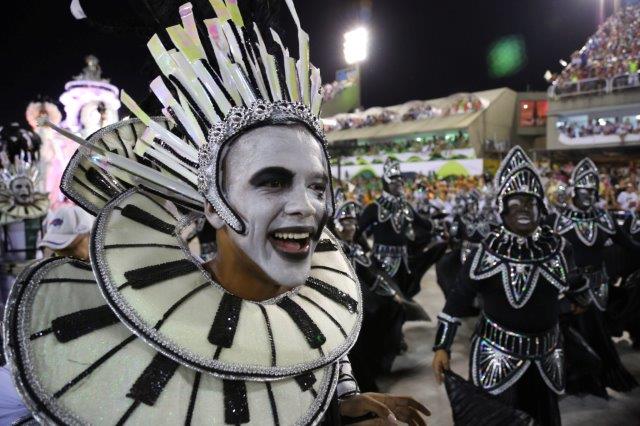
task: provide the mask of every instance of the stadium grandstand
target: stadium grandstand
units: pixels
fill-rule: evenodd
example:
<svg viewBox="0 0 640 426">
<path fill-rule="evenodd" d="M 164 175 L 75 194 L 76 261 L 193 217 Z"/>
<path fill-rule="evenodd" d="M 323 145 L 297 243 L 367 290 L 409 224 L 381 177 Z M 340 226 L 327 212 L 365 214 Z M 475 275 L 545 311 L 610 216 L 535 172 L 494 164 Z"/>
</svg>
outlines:
<svg viewBox="0 0 640 426">
<path fill-rule="evenodd" d="M 547 136 L 545 154 L 554 159 L 568 159 L 589 153 L 593 158 L 611 161 L 626 161 L 627 154 L 640 152 L 640 81 L 639 77 L 640 45 L 640 4 L 621 8 L 603 22 L 582 48 L 574 52 L 565 67 L 555 78 L 548 91 L 549 102 L 548 107 Z"/>
<path fill-rule="evenodd" d="M 435 173 L 442 177 L 449 175 L 478 175 L 513 143 L 533 147 L 535 139 L 544 135 L 546 120 L 546 93 L 518 93 L 506 87 L 478 92 L 455 94 L 447 97 L 429 100 L 416 100 L 389 107 L 374 107 L 360 112 L 339 114 L 323 119 L 332 155 L 332 162 L 336 176 L 347 177 L 368 173 L 379 176 L 386 156 L 394 156 L 403 163 L 403 170 L 422 174 Z M 526 120 L 515 114 L 517 104 L 526 105 L 525 110 L 531 108 Z"/>
</svg>

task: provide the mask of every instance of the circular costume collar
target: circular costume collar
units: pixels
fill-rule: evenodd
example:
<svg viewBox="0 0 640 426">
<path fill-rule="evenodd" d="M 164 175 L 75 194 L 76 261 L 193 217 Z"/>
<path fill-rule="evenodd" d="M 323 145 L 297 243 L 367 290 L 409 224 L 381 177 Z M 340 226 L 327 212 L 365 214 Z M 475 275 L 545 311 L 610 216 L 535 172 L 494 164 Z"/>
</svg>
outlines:
<svg viewBox="0 0 640 426">
<path fill-rule="evenodd" d="M 49 206 L 49 200 L 46 194 L 35 193 L 33 202 L 26 204 L 16 204 L 12 198 L 0 199 L 0 224 L 5 224 L 27 219 L 33 219 L 46 216 Z"/>
<path fill-rule="evenodd" d="M 346 354 L 354 343 L 359 331 L 362 314 L 361 294 L 357 278 L 350 263 L 343 254 L 335 237 L 325 230 L 313 256 L 311 273 L 306 283 L 276 298 L 261 303 L 243 300 L 225 291 L 200 265 L 199 260 L 190 254 L 180 234 L 190 221 L 190 217 L 182 217 L 151 197 L 132 188 L 107 204 L 96 219 L 90 247 L 92 263 L 101 291 L 110 306 L 127 327 L 166 356 L 190 367 L 226 378 L 240 378 L 250 380 L 266 380 L 298 374 L 330 364 Z M 163 317 L 178 303 L 182 306 L 168 320 Z"/>
<path fill-rule="evenodd" d="M 302 425 L 315 424 L 320 420 L 335 390 L 338 373 L 338 362 L 298 375 L 267 381 L 223 380 L 210 374 L 203 374 L 178 363 L 157 352 L 121 323 L 102 298 L 90 265 L 67 258 L 50 258 L 34 264 L 20 275 L 10 297 L 5 316 L 5 348 L 17 387 L 27 406 L 40 423 L 62 425 L 131 423 L 138 424 L 204 424 L 216 419 L 215 423 L 261 425 L 269 423 Z"/>
</svg>

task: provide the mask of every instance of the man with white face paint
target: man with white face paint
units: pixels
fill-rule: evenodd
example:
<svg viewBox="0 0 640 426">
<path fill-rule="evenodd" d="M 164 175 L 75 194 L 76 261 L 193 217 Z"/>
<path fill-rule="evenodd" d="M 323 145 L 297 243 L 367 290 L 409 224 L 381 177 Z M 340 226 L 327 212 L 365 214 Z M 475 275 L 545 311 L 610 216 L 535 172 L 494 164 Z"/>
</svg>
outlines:
<svg viewBox="0 0 640 426">
<path fill-rule="evenodd" d="M 572 325 L 601 359 L 603 367 L 599 370 L 592 370 L 588 378 L 583 379 L 573 387 L 576 393 L 589 393 L 607 398 L 606 386 L 623 393 L 636 387 L 638 383 L 621 362 L 613 342 L 603 326 L 603 313 L 609 305 L 610 283 L 610 275 L 614 275 L 613 268 L 606 266 L 606 254 L 608 250 L 621 249 L 632 253 L 640 251 L 640 246 L 619 226 L 607 211 L 596 206 L 600 181 L 598 169 L 591 159 L 585 157 L 573 169 L 570 180 L 571 202 L 547 218 L 547 223 L 553 226 L 556 231 L 574 247 L 576 265 L 587 280 L 588 297 L 586 301 L 589 306 L 572 320 Z"/>
<path fill-rule="evenodd" d="M 412 398 L 358 391 L 347 356 L 359 333 L 363 309 L 359 281 L 335 237 L 323 225 L 334 212 L 330 170 L 319 112 L 322 98 L 319 71 L 308 63 L 308 36 L 302 30 L 291 0 L 286 2 L 298 30 L 301 59 L 297 62 L 286 53 L 281 67 L 265 46 L 259 26 L 245 24 L 236 1 L 211 1 L 218 19 L 196 22 L 190 3 L 179 8 L 183 24 L 166 29 L 176 48 L 166 49 L 157 35 L 148 45 L 164 76 L 156 78 L 150 86 L 163 105 L 163 118 L 152 118 L 124 93 L 121 100 L 138 119 L 122 121 L 97 132 L 88 141 L 66 134 L 84 146 L 71 159 L 60 186 L 64 193 L 96 217 L 90 243 L 91 265 L 72 258 L 51 258 L 31 267 L 20 276 L 6 317 L 11 358 L 18 367 L 14 373 L 28 406 L 42 418 L 53 423 L 144 424 L 340 424 L 342 417 L 382 424 L 408 423 L 425 426 L 426 408 Z M 207 263 L 189 249 L 187 236 L 204 215 L 215 231 L 217 252 Z M 41 298 L 45 296 L 50 309 L 38 309 Z M 201 41 L 198 27 L 211 38 Z M 275 45 L 282 42 L 271 30 Z M 40 285 L 55 280 L 60 286 Z M 55 348 L 55 357 L 44 348 Z"/>
<path fill-rule="evenodd" d="M 450 350 L 460 322 L 459 318 L 479 293 L 483 299 L 483 310 L 472 341 L 470 369 L 470 377 L 474 384 L 514 408 L 525 412 L 537 423 L 545 425 L 560 425 L 560 417 L 557 395 L 564 391 L 564 365 L 559 323 L 561 308 L 558 294 L 577 287 L 582 283 L 579 277 L 572 275 L 573 269 L 570 247 L 548 227 L 540 225 L 542 214 L 545 210 L 543 185 L 531 161 L 520 147 L 516 146 L 505 157 L 496 176 L 497 203 L 503 224 L 484 239 L 479 247 L 470 254 L 448 295 L 443 312 L 438 316 L 439 324 L 433 348 L 435 352 L 432 365 L 438 382 L 444 380 L 449 366 Z M 453 411 L 465 410 L 480 418 L 486 417 L 498 422 L 488 407 L 480 404 L 473 407 L 452 406 Z"/>
<path fill-rule="evenodd" d="M 207 265 L 222 281 L 229 282 L 239 296 L 254 299 L 263 292 L 270 297 L 302 284 L 309 274 L 311 259 L 327 217 L 329 180 L 326 161 L 319 142 L 300 125 L 283 125 L 257 128 L 246 133 L 233 142 L 224 156 L 224 185 L 226 197 L 247 226 L 244 234 L 234 232 L 225 226 L 224 220 L 216 213 L 210 203 L 207 207 L 207 218 L 217 231 L 218 256 Z M 236 271 L 245 271 L 247 276 L 240 278 Z M 245 289 L 253 293 L 245 296 L 239 293 Z M 247 285 L 246 280 L 254 281 L 254 285 Z M 233 271 L 228 278 L 224 274 L 228 271 Z"/>
</svg>

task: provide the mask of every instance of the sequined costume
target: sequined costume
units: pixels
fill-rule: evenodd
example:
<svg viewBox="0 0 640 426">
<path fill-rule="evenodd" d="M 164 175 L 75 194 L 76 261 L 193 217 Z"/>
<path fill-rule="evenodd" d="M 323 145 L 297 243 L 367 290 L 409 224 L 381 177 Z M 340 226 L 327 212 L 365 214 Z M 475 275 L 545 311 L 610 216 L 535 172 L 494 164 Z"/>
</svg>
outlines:
<svg viewBox="0 0 640 426">
<path fill-rule="evenodd" d="M 175 48 L 166 49 L 156 34 L 148 45 L 162 73 L 150 86 L 163 105 L 163 117 L 151 117 L 123 92 L 122 100 L 137 118 L 119 122 L 96 132 L 86 141 L 57 129 L 82 145 L 69 162 L 60 186 L 68 197 L 97 218 L 90 242 L 91 265 L 69 258 L 48 258 L 22 271 L 10 296 L 5 317 L 6 350 L 20 394 L 38 421 L 48 424 L 219 424 L 282 425 L 335 424 L 338 397 L 358 393 L 346 356 L 359 332 L 362 315 L 361 285 L 335 236 L 321 228 L 306 282 L 263 302 L 245 300 L 228 292 L 204 266 L 197 253 L 192 253 L 186 241 L 209 203 L 230 232 L 243 233 L 249 225 L 229 203 L 221 187 L 221 161 L 223 149 L 247 130 L 269 125 L 301 125 L 318 140 L 319 151 L 327 166 L 326 141 L 318 118 L 321 99 L 319 71 L 309 63 L 308 36 L 301 28 L 292 1 L 286 3 L 298 28 L 300 60 L 291 58 L 287 50 L 268 52 L 258 26 L 243 21 L 236 1 L 214 2 L 217 18 L 197 23 L 189 3 L 180 7 L 181 24 L 167 29 Z M 330 215 L 334 211 L 330 183 L 324 202 Z M 276 32 L 271 32 L 276 46 L 282 42 Z"/>
<path fill-rule="evenodd" d="M 42 226 L 48 210 L 49 202 L 46 195 L 37 191 L 39 179 L 38 166 L 37 162 L 29 161 L 19 155 L 10 160 L 7 152 L 1 152 L 2 160 L 2 167 L 0 171 L 0 304 L 4 305 L 13 282 L 21 270 L 31 261 L 42 256 L 42 251 L 37 247 L 42 234 Z M 32 155 L 26 155 L 30 159 Z"/>
<path fill-rule="evenodd" d="M 405 321 L 405 312 L 397 296 L 401 293 L 396 284 L 389 275 L 380 269 L 358 242 L 341 240 L 342 249 L 354 268 L 360 282 L 363 296 L 363 321 L 361 330 L 355 345 L 350 352 L 349 357 L 352 364 L 354 375 L 361 390 L 365 392 L 379 392 L 375 379 L 382 373 L 387 373 L 391 370 L 392 362 L 401 349 L 402 333 L 402 326 Z M 330 226 L 336 228 L 342 226 L 339 220 L 346 219 L 357 220 L 362 209 L 360 205 L 353 201 L 345 200 L 341 191 L 336 191 L 336 212 Z"/>
<path fill-rule="evenodd" d="M 428 268 L 442 255 L 443 250 L 429 256 L 423 252 L 424 246 L 410 248 L 410 244 L 415 240 L 415 228 L 420 227 L 430 234 L 434 228 L 430 220 L 424 218 L 416 212 L 404 196 L 395 196 L 383 190 L 382 195 L 372 203 L 366 206 L 360 217 L 358 228 L 360 233 L 373 237 L 372 256 L 382 269 L 395 279 L 405 295 L 410 298 L 419 292 L 421 278 Z M 386 161 L 383 180 L 400 175 L 399 163 L 393 161 Z"/>
<path fill-rule="evenodd" d="M 478 194 L 473 192 L 466 195 L 464 200 L 463 211 L 454 217 L 448 231 L 449 243 L 451 250 L 443 256 L 436 264 L 436 273 L 438 285 L 439 285 L 446 297 L 449 288 L 453 286 L 456 280 L 457 274 L 451 271 L 460 271 L 471 253 L 480 246 L 481 242 L 491 231 L 491 226 L 484 216 L 480 213 L 478 208 L 479 202 Z M 477 313 L 476 309 L 470 308 L 470 314 Z"/>
<path fill-rule="evenodd" d="M 556 395 L 564 391 L 563 356 L 558 320 L 561 307 L 558 295 L 570 289 L 572 262 L 571 248 L 547 226 L 541 226 L 532 234 L 526 237 L 512 233 L 504 225 L 490 233 L 470 256 L 454 287 L 449 292 L 444 309 L 440 315 L 434 350 L 451 348 L 460 321 L 459 317 L 479 293 L 483 301 L 483 310 L 473 338 L 470 359 L 470 378 L 475 385 L 526 412 L 541 424 L 559 424 L 560 420 Z M 544 194 L 537 172 L 522 149 L 516 146 L 505 158 L 496 177 L 499 210 L 503 211 L 504 199 L 513 194 L 528 194 L 543 202 Z"/>
<path fill-rule="evenodd" d="M 573 318 L 571 325 L 598 355 L 602 362 L 602 370 L 598 375 L 595 371 L 589 379 L 581 379 L 584 383 L 571 386 L 578 392 L 589 392 L 599 396 L 606 396 L 605 386 L 620 391 L 627 391 L 637 386 L 637 382 L 622 364 L 613 342 L 606 329 L 604 313 L 609 302 L 610 278 L 605 266 L 606 253 L 615 243 L 634 253 L 640 250 L 640 245 L 635 244 L 627 234 L 620 229 L 607 211 L 596 207 L 583 210 L 571 204 L 546 217 L 546 222 L 553 226 L 554 230 L 573 246 L 576 264 L 581 273 L 586 277 L 589 307 L 586 312 Z M 574 192 L 579 188 L 591 189 L 597 193 L 599 186 L 599 177 L 597 168 L 590 159 L 586 158 L 577 164 L 572 173 L 570 184 Z"/>
</svg>

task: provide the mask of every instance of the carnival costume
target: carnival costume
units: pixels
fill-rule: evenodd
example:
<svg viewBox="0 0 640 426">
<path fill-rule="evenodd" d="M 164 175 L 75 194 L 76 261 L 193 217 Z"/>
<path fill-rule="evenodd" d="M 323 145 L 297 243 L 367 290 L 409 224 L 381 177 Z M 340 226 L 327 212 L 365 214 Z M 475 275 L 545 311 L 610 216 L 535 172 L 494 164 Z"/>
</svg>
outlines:
<svg viewBox="0 0 640 426">
<path fill-rule="evenodd" d="M 381 270 L 357 241 L 340 240 L 345 254 L 350 261 L 360 281 L 363 297 L 363 324 L 357 340 L 349 355 L 355 377 L 361 390 L 366 392 L 379 390 L 375 380 L 380 374 L 390 372 L 393 360 L 401 350 L 402 334 L 402 327 L 406 316 L 402 305 L 398 302 L 401 292 L 397 285 L 388 274 Z M 336 209 L 332 226 L 339 229 L 343 225 L 339 222 L 344 219 L 358 220 L 362 208 L 357 202 L 345 200 L 341 191 L 337 190 L 335 195 Z"/>
<path fill-rule="evenodd" d="M 541 226 L 531 235 L 526 237 L 515 234 L 502 225 L 499 229 L 492 231 L 483 241 L 481 246 L 470 255 L 456 284 L 450 291 L 443 311 L 440 315 L 434 350 L 450 350 L 460 321 L 458 317 L 479 293 L 483 299 L 483 310 L 473 338 L 470 359 L 470 378 L 475 385 L 530 415 L 542 424 L 559 424 L 560 420 L 556 396 L 564 391 L 563 354 L 558 323 L 560 309 L 559 294 L 568 290 L 571 267 L 570 247 L 548 227 Z M 498 210 L 504 214 L 506 199 L 510 196 L 521 194 L 533 196 L 542 207 L 545 199 L 542 184 L 532 163 L 520 147 L 516 146 L 506 156 L 495 178 Z"/>
<path fill-rule="evenodd" d="M 491 231 L 491 226 L 488 222 L 481 214 L 479 207 L 479 193 L 476 191 L 471 191 L 465 195 L 459 213 L 454 217 L 448 232 L 451 250 L 446 254 L 437 262 L 436 267 L 437 281 L 446 297 L 448 291 L 455 283 L 457 275 L 451 271 L 460 271 L 469 256 L 473 251 L 478 249 L 482 242 L 488 235 Z M 473 313 L 474 309 L 470 309 L 470 313 Z"/>
<path fill-rule="evenodd" d="M 360 217 L 358 228 L 360 233 L 374 236 L 373 257 L 383 270 L 391 276 L 398 284 L 405 295 L 410 298 L 416 295 L 420 289 L 420 280 L 427 269 L 437 261 L 445 250 L 439 250 L 435 253 L 423 253 L 424 246 L 414 247 L 410 254 L 410 245 L 415 239 L 415 227 L 420 227 L 430 234 L 433 229 L 433 224 L 415 212 L 413 208 L 403 195 L 393 195 L 387 191 L 387 187 L 392 180 L 401 178 L 400 163 L 396 160 L 387 159 L 383 168 L 383 194 L 372 203 L 366 206 Z"/>
<path fill-rule="evenodd" d="M 72 157 L 63 177 L 62 189 L 68 197 L 97 217 L 90 243 L 91 265 L 67 258 L 46 259 L 23 272 L 12 292 L 5 318 L 6 348 L 22 396 L 38 421 L 56 424 L 317 424 L 324 418 L 332 425 L 337 411 L 337 396 L 357 393 L 346 355 L 358 335 L 363 310 L 358 280 L 336 237 L 322 230 L 306 283 L 262 303 L 244 300 L 226 291 L 202 266 L 199 258 L 190 252 L 183 237 L 192 222 L 202 217 L 206 200 L 233 232 L 243 233 L 248 226 L 225 197 L 221 180 L 222 151 L 236 138 L 256 126 L 301 125 L 318 139 L 326 160 L 326 142 L 318 116 L 321 100 L 319 71 L 309 63 L 308 35 L 302 30 L 292 2 L 286 2 L 298 28 L 300 60 L 291 57 L 275 32 L 270 33 L 281 49 L 269 54 L 257 24 L 244 24 L 236 1 L 211 1 L 218 18 L 196 22 L 188 3 L 180 8 L 182 24 L 166 29 L 176 48 L 167 50 L 155 35 L 148 45 L 163 74 L 150 84 L 163 105 L 164 118 L 150 118 L 123 92 L 122 101 L 139 118 L 119 122 L 94 133 Z M 326 198 L 328 212 L 332 215 L 332 194 Z M 278 71 L 276 57 L 285 60 Z"/>
<path fill-rule="evenodd" d="M 10 160 L 6 152 L 1 152 L 2 166 L 0 172 L 0 303 L 4 305 L 14 280 L 27 263 L 41 256 L 41 250 L 37 247 L 42 234 L 43 221 L 47 214 L 49 203 L 47 195 L 37 191 L 39 179 L 38 164 L 29 160 L 32 154 L 25 154 L 28 160 L 19 155 Z"/>
<path fill-rule="evenodd" d="M 571 204 L 548 216 L 547 221 L 552 224 L 556 232 L 573 245 L 576 266 L 587 280 L 586 289 L 588 293 L 586 301 L 590 304 L 586 312 L 573 318 L 571 325 L 578 332 L 601 359 L 602 367 L 601 371 L 592 371 L 590 379 L 582 379 L 582 383 L 570 386 L 574 392 L 589 392 L 606 398 L 606 386 L 618 391 L 628 391 L 637 386 L 637 382 L 622 364 L 613 342 L 606 329 L 604 314 L 608 306 L 610 287 L 610 278 L 605 267 L 605 253 L 615 243 L 629 250 L 636 251 L 640 249 L 640 245 L 635 244 L 626 233 L 619 229 L 610 214 L 605 210 L 593 206 L 585 210 L 580 209 Z M 575 191 L 581 188 L 591 190 L 598 193 L 600 179 L 597 168 L 588 157 L 578 163 L 572 172 L 570 183 L 575 198 Z"/>
</svg>

